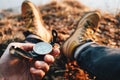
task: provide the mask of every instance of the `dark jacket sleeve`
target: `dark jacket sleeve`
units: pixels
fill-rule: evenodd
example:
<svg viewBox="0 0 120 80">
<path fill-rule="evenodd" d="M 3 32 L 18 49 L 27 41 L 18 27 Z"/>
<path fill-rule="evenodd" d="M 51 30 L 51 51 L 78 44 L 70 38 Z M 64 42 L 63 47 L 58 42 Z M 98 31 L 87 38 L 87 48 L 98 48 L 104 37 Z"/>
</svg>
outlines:
<svg viewBox="0 0 120 80">
<path fill-rule="evenodd" d="M 79 53 L 79 54 L 76 60 L 77 60 L 78 65 L 86 71 L 91 75 L 93 75 L 97 77 L 96 80 L 120 80 L 120 49 L 116 48 L 110 48 L 102 46 L 94 46 L 96 47 L 89 46 L 88 48 Z"/>
</svg>

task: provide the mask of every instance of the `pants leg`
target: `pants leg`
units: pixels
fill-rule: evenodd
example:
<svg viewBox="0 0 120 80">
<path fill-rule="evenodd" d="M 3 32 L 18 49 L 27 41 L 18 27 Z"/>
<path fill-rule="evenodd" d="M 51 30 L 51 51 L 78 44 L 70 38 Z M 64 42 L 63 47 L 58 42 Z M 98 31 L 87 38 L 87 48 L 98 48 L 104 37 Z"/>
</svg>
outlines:
<svg viewBox="0 0 120 80">
<path fill-rule="evenodd" d="M 86 48 L 88 49 L 85 49 L 81 52 L 79 54 L 76 59 L 79 66 L 89 73 L 90 74 L 91 74 L 97 77 L 96 79 L 99 80 L 120 80 L 120 49 L 116 48 L 110 48 L 103 46 L 98 46 L 100 45 L 91 46 L 91 45 Z"/>
</svg>

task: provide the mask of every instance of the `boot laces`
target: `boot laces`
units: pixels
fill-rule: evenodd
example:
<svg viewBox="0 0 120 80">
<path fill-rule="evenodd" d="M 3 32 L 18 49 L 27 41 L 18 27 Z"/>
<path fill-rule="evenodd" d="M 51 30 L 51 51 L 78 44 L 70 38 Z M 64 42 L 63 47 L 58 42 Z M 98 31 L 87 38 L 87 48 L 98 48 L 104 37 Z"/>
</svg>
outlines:
<svg viewBox="0 0 120 80">
<path fill-rule="evenodd" d="M 95 26 L 90 20 L 87 20 L 86 23 L 85 23 L 83 28 L 81 29 L 80 34 L 81 36 L 79 38 L 79 42 L 82 43 L 86 42 L 87 40 L 87 42 L 90 41 L 91 41 L 91 40 L 88 35 L 89 35 L 93 36 L 90 34 L 89 34 L 91 30 L 92 32 L 92 33 L 96 30 L 93 29 Z M 89 33 L 86 32 L 90 31 L 89 32 Z M 94 27 L 92 28 L 90 27 Z M 88 29 L 90 30 L 87 30 Z"/>
<path fill-rule="evenodd" d="M 28 23 L 24 26 L 28 28 L 29 28 L 34 25 L 32 25 L 32 24 L 34 16 L 33 15 L 32 11 L 31 10 L 27 10 L 25 14 L 25 16 L 23 16 L 24 21 Z"/>
</svg>

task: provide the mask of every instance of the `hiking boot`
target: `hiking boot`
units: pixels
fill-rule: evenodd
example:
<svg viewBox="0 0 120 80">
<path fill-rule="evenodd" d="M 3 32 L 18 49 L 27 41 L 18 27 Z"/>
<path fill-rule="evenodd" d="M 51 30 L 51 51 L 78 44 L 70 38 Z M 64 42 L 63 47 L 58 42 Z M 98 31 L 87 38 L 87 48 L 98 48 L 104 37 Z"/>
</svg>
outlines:
<svg viewBox="0 0 120 80">
<path fill-rule="evenodd" d="M 52 36 L 50 32 L 44 27 L 44 23 L 43 22 L 40 14 L 38 10 L 34 4 L 29 1 L 24 1 L 22 4 L 22 15 L 24 19 L 25 23 L 25 28 L 26 26 L 27 30 L 31 32 L 31 33 L 36 35 L 39 36 L 40 39 L 46 42 L 50 42 L 52 38 Z"/>
<path fill-rule="evenodd" d="M 74 59 L 74 52 L 77 47 L 85 43 L 90 40 L 92 40 L 92 37 L 97 29 L 98 29 L 98 25 L 100 18 L 100 14 L 98 12 L 92 11 L 94 12 L 89 12 L 87 13 L 83 16 L 82 17 L 78 22 L 77 26 L 75 30 L 71 36 L 71 37 L 68 38 L 63 45 L 61 49 L 62 49 L 64 55 L 70 59 Z"/>
</svg>

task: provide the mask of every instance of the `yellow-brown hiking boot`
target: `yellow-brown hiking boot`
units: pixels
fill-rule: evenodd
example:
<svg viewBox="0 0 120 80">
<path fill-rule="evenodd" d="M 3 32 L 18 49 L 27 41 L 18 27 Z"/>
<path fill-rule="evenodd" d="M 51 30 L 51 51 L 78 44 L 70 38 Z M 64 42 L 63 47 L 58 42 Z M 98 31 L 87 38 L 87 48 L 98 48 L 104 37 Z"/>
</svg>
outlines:
<svg viewBox="0 0 120 80">
<path fill-rule="evenodd" d="M 81 19 L 80 17 L 80 19 L 77 26 L 75 32 L 71 35 L 72 36 L 68 38 L 63 45 L 61 49 L 62 49 L 64 55 L 70 59 L 74 59 L 74 50 L 79 46 L 87 42 L 87 40 L 91 40 L 92 38 L 92 34 L 93 36 L 98 27 L 98 25 L 100 18 L 100 14 L 97 12 L 93 11 L 88 13 L 87 12 L 84 16 L 83 15 Z"/>
<path fill-rule="evenodd" d="M 21 7 L 22 11 L 22 15 L 24 19 L 25 23 L 25 26 L 28 30 L 29 31 L 33 34 L 34 34 L 40 37 L 40 39 L 46 42 L 50 42 L 52 38 L 52 36 L 50 32 L 44 27 L 44 23 L 43 22 L 40 14 L 38 10 L 34 4 L 29 1 L 24 1 L 22 4 L 22 9 Z"/>
</svg>

